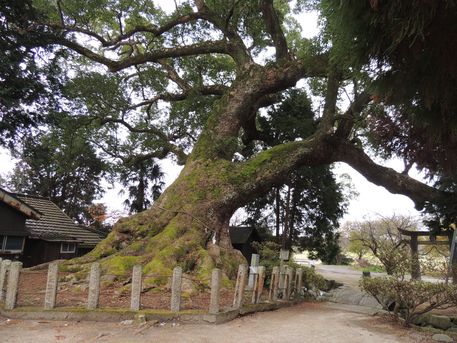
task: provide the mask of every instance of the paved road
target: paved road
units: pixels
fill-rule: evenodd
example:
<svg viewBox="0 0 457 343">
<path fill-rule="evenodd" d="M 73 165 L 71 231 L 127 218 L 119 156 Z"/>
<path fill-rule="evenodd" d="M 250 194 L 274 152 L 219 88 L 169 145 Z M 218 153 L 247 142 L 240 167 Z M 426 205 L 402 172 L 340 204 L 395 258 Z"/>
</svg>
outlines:
<svg viewBox="0 0 457 343">
<path fill-rule="evenodd" d="M 354 270 L 347 266 L 333 265 L 316 265 L 316 271 L 327 279 L 336 281 L 344 285 L 324 295 L 325 300 L 338 303 L 368 307 L 374 309 L 381 309 L 382 307 L 373 297 L 368 294 L 361 291 L 358 285 L 363 272 Z M 436 278 L 426 277 L 421 278 L 426 281 L 435 282 L 443 281 Z M 371 273 L 372 277 L 381 276 L 386 276 L 386 273 Z"/>
<path fill-rule="evenodd" d="M 361 276 L 362 276 L 362 272 L 353 269 L 348 266 L 338 265 L 327 265 L 319 264 L 315 266 L 315 267 L 318 272 L 328 279 L 332 279 L 350 286 L 358 287 L 358 282 Z M 422 280 L 430 282 L 438 282 L 443 280 L 435 278 L 426 276 L 422 276 Z M 381 276 L 386 276 L 386 273 L 379 273 L 371 272 L 372 277 Z"/>
</svg>

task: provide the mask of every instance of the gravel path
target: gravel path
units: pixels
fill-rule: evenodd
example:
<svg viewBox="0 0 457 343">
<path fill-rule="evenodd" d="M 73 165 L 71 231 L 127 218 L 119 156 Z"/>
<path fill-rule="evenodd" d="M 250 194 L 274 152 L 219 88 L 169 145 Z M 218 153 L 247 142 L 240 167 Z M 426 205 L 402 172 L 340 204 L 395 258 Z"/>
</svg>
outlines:
<svg viewBox="0 0 457 343">
<path fill-rule="evenodd" d="M 389 322 L 381 318 L 359 313 L 352 312 L 350 307 L 345 308 L 338 304 L 322 303 L 304 303 L 296 306 L 272 312 L 259 313 L 251 316 L 243 317 L 222 325 L 181 325 L 170 323 L 161 325 L 148 323 L 143 325 L 133 324 L 85 322 L 56 322 L 46 321 L 0 320 L 0 339 L 1 343 L 78 342 L 120 342 L 124 343 L 135 342 L 209 342 L 226 343 L 257 342 L 261 343 L 274 342 L 308 342 L 316 343 L 320 342 L 357 343 L 400 342 L 404 343 L 413 342 L 431 342 L 429 335 L 405 328 Z"/>
</svg>

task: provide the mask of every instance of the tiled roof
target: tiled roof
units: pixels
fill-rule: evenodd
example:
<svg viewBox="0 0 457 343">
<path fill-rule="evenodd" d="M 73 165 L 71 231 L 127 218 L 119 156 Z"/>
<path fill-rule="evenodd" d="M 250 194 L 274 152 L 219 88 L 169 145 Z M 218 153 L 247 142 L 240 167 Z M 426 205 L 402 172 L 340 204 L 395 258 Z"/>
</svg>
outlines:
<svg viewBox="0 0 457 343">
<path fill-rule="evenodd" d="M 48 241 L 56 241 L 79 242 L 79 247 L 93 247 L 104 238 L 101 235 L 78 225 L 69 217 L 55 204 L 47 198 L 20 194 L 12 194 L 17 198 L 36 209 L 42 214 L 40 220 L 26 219 L 26 228 L 30 233 L 32 238 L 39 238 Z"/>
</svg>

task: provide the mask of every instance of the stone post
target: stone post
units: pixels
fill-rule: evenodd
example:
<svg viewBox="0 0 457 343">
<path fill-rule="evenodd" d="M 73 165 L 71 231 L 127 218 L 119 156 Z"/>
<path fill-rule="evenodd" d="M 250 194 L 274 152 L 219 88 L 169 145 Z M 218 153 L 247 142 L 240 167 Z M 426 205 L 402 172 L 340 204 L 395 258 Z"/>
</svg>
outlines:
<svg viewBox="0 0 457 343">
<path fill-rule="evenodd" d="M 253 288 L 255 284 L 255 280 L 257 273 L 257 267 L 259 266 L 260 256 L 257 254 L 252 254 L 251 259 L 251 263 L 249 269 L 249 275 L 248 284 L 246 288 L 247 290 L 253 289 Z"/>
<path fill-rule="evenodd" d="M 100 287 L 100 264 L 98 263 L 93 263 L 91 266 L 90 274 L 89 279 L 89 292 L 88 296 L 87 309 L 92 310 L 97 308 L 98 307 Z"/>
<path fill-rule="evenodd" d="M 4 290 L 6 282 L 7 276 L 7 272 L 11 263 L 11 261 L 6 259 L 4 260 L 2 260 L 0 264 L 0 300 L 1 302 L 4 298 L 5 294 Z"/>
<path fill-rule="evenodd" d="M 303 270 L 302 268 L 298 268 L 297 271 L 297 281 L 296 296 L 298 297 L 302 295 L 303 289 Z"/>
<path fill-rule="evenodd" d="M 52 309 L 55 307 L 57 291 L 58 281 L 58 264 L 54 262 L 49 264 L 48 269 L 48 271 L 46 289 L 44 304 L 44 309 Z"/>
<path fill-rule="evenodd" d="M 294 294 L 293 294 L 295 299 L 296 297 L 297 299 L 297 294 L 299 293 L 298 284 L 298 269 L 299 271 L 298 267 L 296 271 L 295 271 L 293 284 Z"/>
<path fill-rule="evenodd" d="M 453 284 L 457 284 L 457 251 L 456 247 L 457 241 L 457 227 L 455 227 L 455 224 L 451 224 L 451 227 L 453 227 L 453 231 L 452 235 L 449 235 L 450 249 L 449 266 L 449 270 L 448 275 L 451 275 Z M 448 279 L 447 277 L 446 280 Z"/>
<path fill-rule="evenodd" d="M 4 306 L 6 310 L 11 310 L 15 307 L 18 288 L 20 272 L 22 267 L 22 262 L 12 262 L 9 268 L 8 276 L 8 280 L 6 294 L 5 304 Z"/>
<path fill-rule="evenodd" d="M 236 284 L 235 289 L 234 299 L 233 303 L 233 307 L 238 308 L 242 306 L 245 287 L 246 287 L 247 271 L 247 265 L 239 265 Z"/>
<path fill-rule="evenodd" d="M 209 313 L 211 314 L 215 314 L 219 313 L 220 305 L 220 286 L 221 278 L 222 274 L 220 269 L 216 268 L 212 270 L 211 285 L 211 293 L 209 309 Z"/>
<path fill-rule="evenodd" d="M 140 265 L 135 265 L 133 268 L 132 274 L 131 291 L 131 310 L 136 311 L 140 309 L 141 300 L 142 278 L 142 266 Z"/>
<path fill-rule="evenodd" d="M 280 292 L 281 293 L 280 296 L 281 300 L 286 300 L 287 298 L 287 293 L 289 280 L 288 279 L 289 275 L 288 271 L 289 267 L 286 265 L 284 265 L 282 269 L 280 268 L 279 286 Z"/>
<path fill-rule="evenodd" d="M 170 307 L 172 312 L 179 312 L 180 308 L 181 295 L 182 273 L 182 268 L 178 266 L 173 269 L 172 287 L 171 302 Z"/>
<path fill-rule="evenodd" d="M 417 235 L 412 235 L 410 240 L 411 258 L 411 278 L 414 280 L 421 280 L 421 275 L 419 258 L 418 251 L 418 239 Z"/>
<path fill-rule="evenodd" d="M 286 300 L 290 300 L 291 295 L 292 296 L 294 289 L 294 277 L 295 273 L 294 272 L 294 268 L 288 268 L 287 273 L 287 279 L 288 281 L 286 285 Z"/>
<path fill-rule="evenodd" d="M 258 275 L 257 273 L 253 274 L 255 273 L 252 274 L 254 278 L 252 279 L 254 280 L 253 283 L 252 292 L 251 303 L 254 304 L 256 303 L 258 291 Z M 256 269 L 258 268 L 257 266 Z"/>
<path fill-rule="evenodd" d="M 282 300 L 283 299 L 285 298 L 286 284 L 286 271 L 288 267 L 285 265 L 283 265 L 279 267 L 278 287 L 278 299 L 280 296 Z"/>
<path fill-rule="evenodd" d="M 265 279 L 265 267 L 263 266 L 259 266 L 258 269 L 258 281 L 257 294 L 257 298 L 255 302 L 258 303 L 260 302 L 260 299 L 263 291 Z"/>
<path fill-rule="evenodd" d="M 279 276 L 280 270 L 278 266 L 274 266 L 272 272 L 272 278 L 270 286 L 270 289 L 269 300 L 277 301 L 278 299 L 279 278 Z"/>
</svg>

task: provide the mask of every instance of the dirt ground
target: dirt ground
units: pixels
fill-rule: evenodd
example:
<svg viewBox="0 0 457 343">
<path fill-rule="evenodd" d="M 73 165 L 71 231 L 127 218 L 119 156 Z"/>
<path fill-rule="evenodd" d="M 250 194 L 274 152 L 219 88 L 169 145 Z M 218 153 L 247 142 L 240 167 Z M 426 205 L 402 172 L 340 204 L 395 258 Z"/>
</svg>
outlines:
<svg viewBox="0 0 457 343">
<path fill-rule="evenodd" d="M 271 312 L 259 313 L 219 325 L 185 325 L 174 323 L 154 323 L 138 324 L 86 322 L 67 322 L 8 320 L 0 318 L 0 341 L 4 343 L 51 342 L 65 343 L 70 342 L 120 342 L 124 343 L 145 342 L 211 342 L 224 343 L 237 342 L 259 343 L 276 342 L 310 342 L 314 343 L 323 342 L 353 343 L 362 342 L 378 343 L 383 342 L 432 342 L 430 335 L 402 327 L 385 319 L 348 311 L 338 306 L 326 303 L 304 303 L 296 306 Z"/>
<path fill-rule="evenodd" d="M 47 270 L 23 270 L 20 275 L 17 302 L 18 307 L 26 306 L 41 307 L 44 303 L 47 275 Z M 72 286 L 65 283 L 59 283 L 59 288 L 56 301 L 56 307 L 85 307 L 88 295 L 88 283 L 85 282 Z M 119 291 L 125 286 L 120 282 L 116 282 L 106 285 L 102 282 L 100 289 L 100 307 L 107 308 L 129 308 L 130 304 L 130 287 L 123 292 Z M 152 290 L 141 294 L 141 309 L 169 309 L 170 305 L 171 291 L 156 291 Z M 184 310 L 208 310 L 210 299 L 210 288 L 205 288 L 202 292 L 193 294 L 189 296 L 183 296 L 181 307 Z M 222 289 L 220 297 L 221 307 L 226 308 L 230 307 L 233 301 L 233 290 Z M 65 273 L 60 272 L 58 277 L 64 277 Z"/>
</svg>

